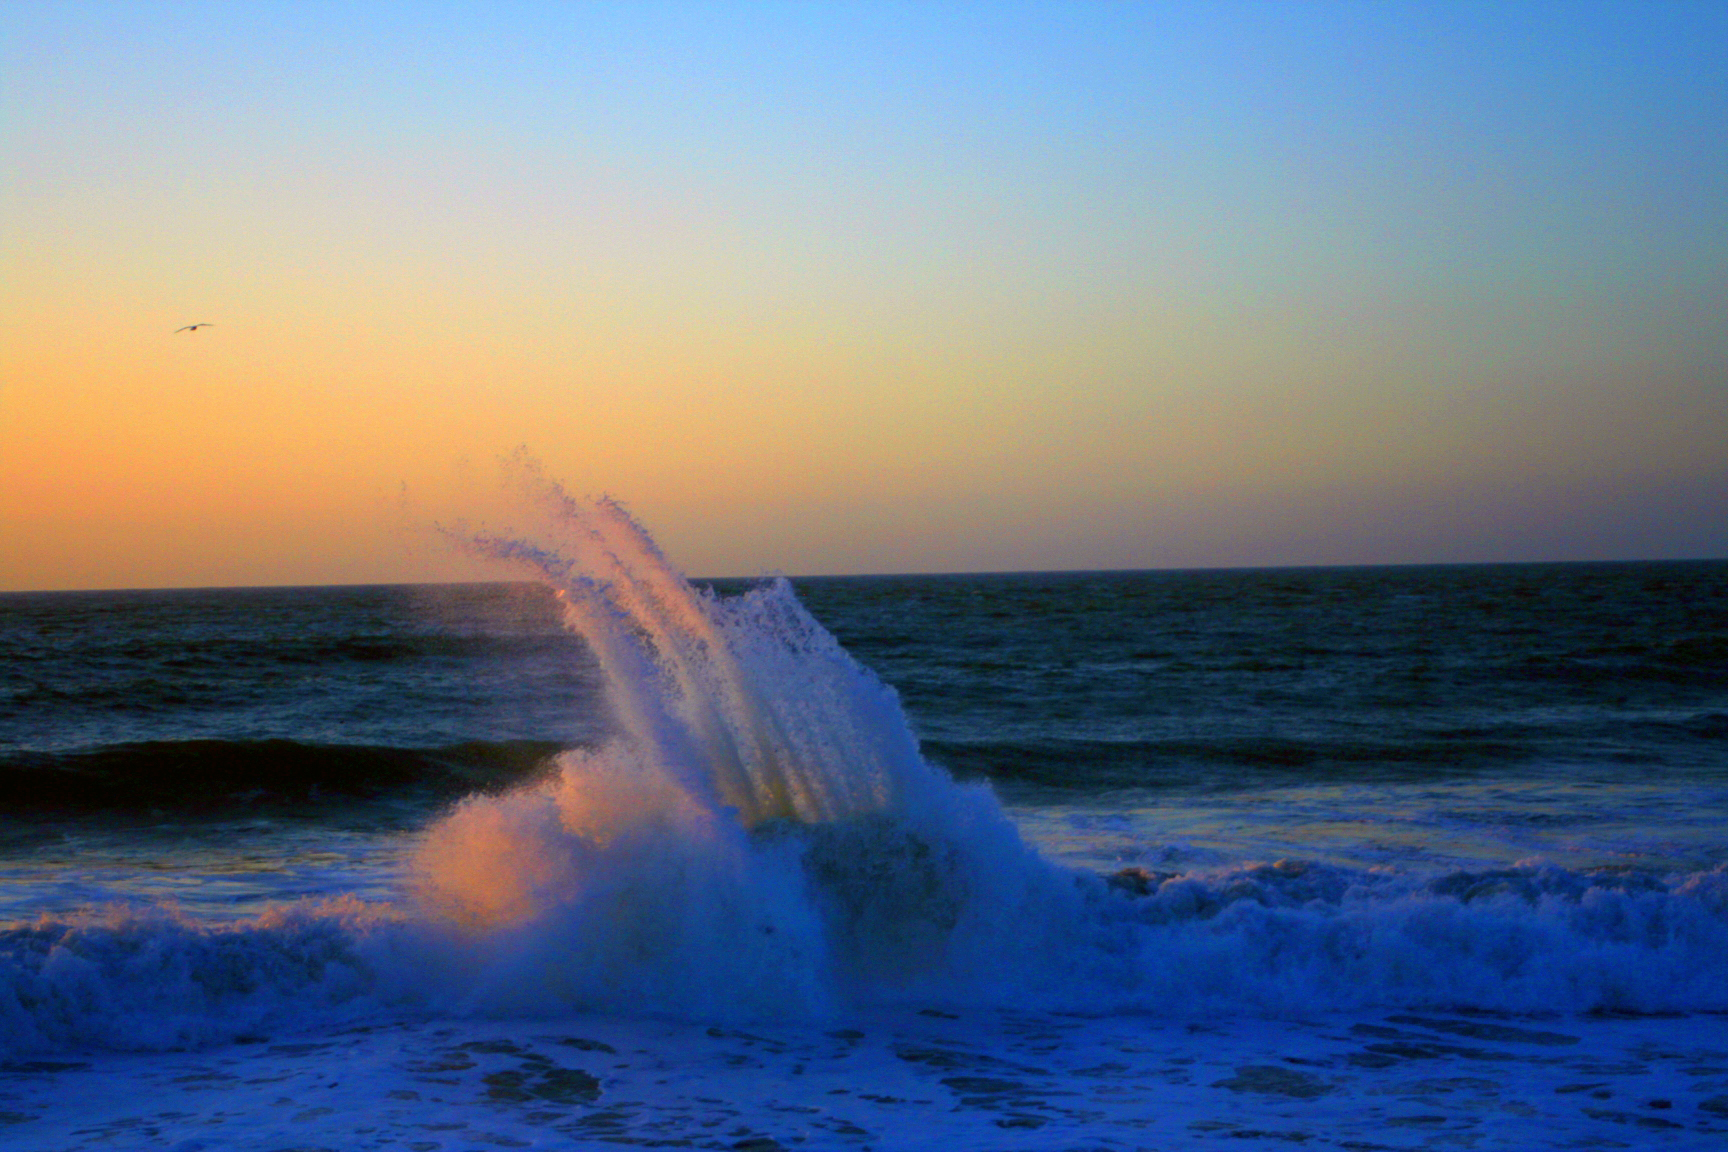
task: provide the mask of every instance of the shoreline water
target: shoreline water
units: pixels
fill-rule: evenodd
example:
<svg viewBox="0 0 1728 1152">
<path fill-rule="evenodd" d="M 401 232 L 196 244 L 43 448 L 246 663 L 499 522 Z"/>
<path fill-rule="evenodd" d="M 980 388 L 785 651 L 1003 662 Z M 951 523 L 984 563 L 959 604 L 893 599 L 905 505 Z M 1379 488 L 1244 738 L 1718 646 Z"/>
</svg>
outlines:
<svg viewBox="0 0 1728 1152">
<path fill-rule="evenodd" d="M 0 1143 L 44 1149 L 171 1148 L 184 1152 L 297 1148 L 363 1149 L 594 1148 L 628 1145 L 740 1149 L 843 1148 L 903 1150 L 954 1148 L 1338 1148 L 1343 1149 L 1652 1147 L 1714 1149 L 1728 1133 L 1728 1019 L 1719 1014 L 1684 1018 L 1391 1014 L 1177 1023 L 1139 1017 L 1084 1018 L 1009 1011 L 969 1012 L 927 1007 L 824 1026 L 757 1025 L 747 1028 L 577 1014 L 556 1019 L 447 1019 L 367 1025 L 221 1048 L 140 1056 L 96 1055 L 12 1065 L 0 1073 Z"/>
</svg>

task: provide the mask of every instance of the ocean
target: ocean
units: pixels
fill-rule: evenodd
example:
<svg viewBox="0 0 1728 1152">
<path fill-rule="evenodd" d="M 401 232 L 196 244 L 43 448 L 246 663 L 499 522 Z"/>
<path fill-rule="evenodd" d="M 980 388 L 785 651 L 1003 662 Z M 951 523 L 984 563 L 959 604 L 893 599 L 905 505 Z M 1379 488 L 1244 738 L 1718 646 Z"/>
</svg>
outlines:
<svg viewBox="0 0 1728 1152">
<path fill-rule="evenodd" d="M 1728 562 L 1008 574 L 687 581 L 620 507 L 558 499 L 548 528 L 466 541 L 514 578 L 491 584 L 4 594 L 0 611 L 0 1148 L 450 1149 L 640 1145 L 731 1149 L 1728 1147 Z"/>
</svg>

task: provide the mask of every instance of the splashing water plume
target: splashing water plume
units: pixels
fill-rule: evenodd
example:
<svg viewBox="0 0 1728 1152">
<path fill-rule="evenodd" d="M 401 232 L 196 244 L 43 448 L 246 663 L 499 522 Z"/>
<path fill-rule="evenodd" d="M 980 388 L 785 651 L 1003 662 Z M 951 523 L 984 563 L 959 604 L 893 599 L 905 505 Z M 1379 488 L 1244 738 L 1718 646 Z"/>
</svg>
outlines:
<svg viewBox="0 0 1728 1152">
<path fill-rule="evenodd" d="M 561 530 L 562 551 L 492 534 L 475 538 L 476 547 L 495 558 L 526 563 L 555 587 L 568 623 L 587 641 L 605 673 L 609 701 L 628 741 L 674 771 L 690 792 L 734 809 L 747 828 L 775 820 L 832 821 L 881 809 L 909 773 L 927 774 L 905 723 L 883 725 L 880 720 L 898 717 L 898 706 L 878 682 L 861 683 L 860 669 L 794 598 L 783 580 L 731 604 L 695 588 L 675 570 L 646 531 L 612 498 L 580 503 L 556 484 L 530 472 L 541 505 Z"/>
<path fill-rule="evenodd" d="M 894 692 L 852 659 L 800 604 L 783 578 L 728 599 L 693 586 L 676 571 L 646 531 L 614 499 L 577 500 L 520 457 L 517 474 L 547 522 L 530 541 L 512 533 L 470 532 L 465 545 L 487 557 L 527 568 L 555 589 L 568 625 L 583 637 L 601 667 L 617 734 L 602 748 L 566 751 L 545 780 L 507 795 L 469 798 L 432 832 L 421 851 L 424 899 L 492 945 L 503 963 L 491 989 L 517 1001 L 540 991 L 560 1001 L 613 1002 L 623 988 L 660 1007 L 681 1011 L 807 1012 L 874 987 L 920 985 L 976 949 L 989 950 L 1009 923 L 1055 925 L 1050 902 L 1072 900 L 1072 886 L 1024 845 L 986 787 L 958 785 L 923 759 Z"/>
</svg>

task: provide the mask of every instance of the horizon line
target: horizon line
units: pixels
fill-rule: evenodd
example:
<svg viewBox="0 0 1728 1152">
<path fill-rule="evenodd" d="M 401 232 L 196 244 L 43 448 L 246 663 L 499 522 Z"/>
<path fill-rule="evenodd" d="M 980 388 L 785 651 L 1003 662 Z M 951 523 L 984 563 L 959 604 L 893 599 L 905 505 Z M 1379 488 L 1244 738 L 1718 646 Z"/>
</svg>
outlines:
<svg viewBox="0 0 1728 1152">
<path fill-rule="evenodd" d="M 1548 567 L 1592 567 L 1709 564 L 1728 563 L 1728 556 L 1621 559 L 1368 562 L 1322 564 L 1234 564 L 1152 567 L 949 570 L 807 574 L 801 576 L 769 571 L 751 575 L 683 576 L 689 583 L 760 582 L 784 578 L 792 582 L 830 580 L 1065 576 L 1331 571 L 1401 569 Z M 328 589 L 460 587 L 545 583 L 530 579 L 388 581 L 213 585 L 176 585 L 0 589 L 0 596 L 104 594 L 155 592 L 226 592 Z"/>
</svg>

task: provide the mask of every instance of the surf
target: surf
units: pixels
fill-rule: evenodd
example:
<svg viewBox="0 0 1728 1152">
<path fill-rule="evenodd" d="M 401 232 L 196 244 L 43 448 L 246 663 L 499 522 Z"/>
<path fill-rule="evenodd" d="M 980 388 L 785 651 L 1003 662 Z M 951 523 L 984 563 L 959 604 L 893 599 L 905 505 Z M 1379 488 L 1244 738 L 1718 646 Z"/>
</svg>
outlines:
<svg viewBox="0 0 1728 1152">
<path fill-rule="evenodd" d="M 725 599 L 686 580 L 624 506 L 611 499 L 578 500 L 529 465 L 524 478 L 541 521 L 535 534 L 468 533 L 464 545 L 493 560 L 524 568 L 554 588 L 568 626 L 581 636 L 603 671 L 615 735 L 598 747 L 563 752 L 541 780 L 503 795 L 469 797 L 427 834 L 419 854 L 419 900 L 483 952 L 485 977 L 469 995 L 494 1006 L 647 1004 L 663 1011 L 724 1017 L 822 1013 L 892 995 L 946 996 L 992 983 L 990 956 L 1010 934 L 1021 949 L 1053 948 L 1081 898 L 1070 878 L 1031 851 L 985 785 L 957 783 L 925 759 L 894 691 L 858 662 L 807 612 L 783 577 Z"/>
<path fill-rule="evenodd" d="M 583 676 L 604 684 L 605 723 L 518 782 L 496 781 L 457 800 L 404 841 L 404 878 L 389 899 L 292 900 L 244 921 L 207 922 L 169 908 L 97 909 L 0 930 L 0 1052 L 197 1046 L 370 1019 L 554 1017 L 582 1013 L 704 1021 L 819 1020 L 909 1009 L 1141 1013 L 1166 1020 L 1238 1015 L 1279 1017 L 1391 1007 L 1529 1012 L 1728 1011 L 1728 867 L 1667 877 L 1622 869 L 1569 870 L 1534 861 L 1491 871 L 1349 867 L 1318 862 L 1235 860 L 1175 872 L 1068 868 L 1037 853 L 986 782 L 959 782 L 926 754 L 895 690 L 851 656 L 778 578 L 725 597 L 687 579 L 617 500 L 575 498 L 529 462 L 519 462 L 527 525 L 495 530 L 449 529 L 463 547 L 551 588 Z"/>
</svg>

